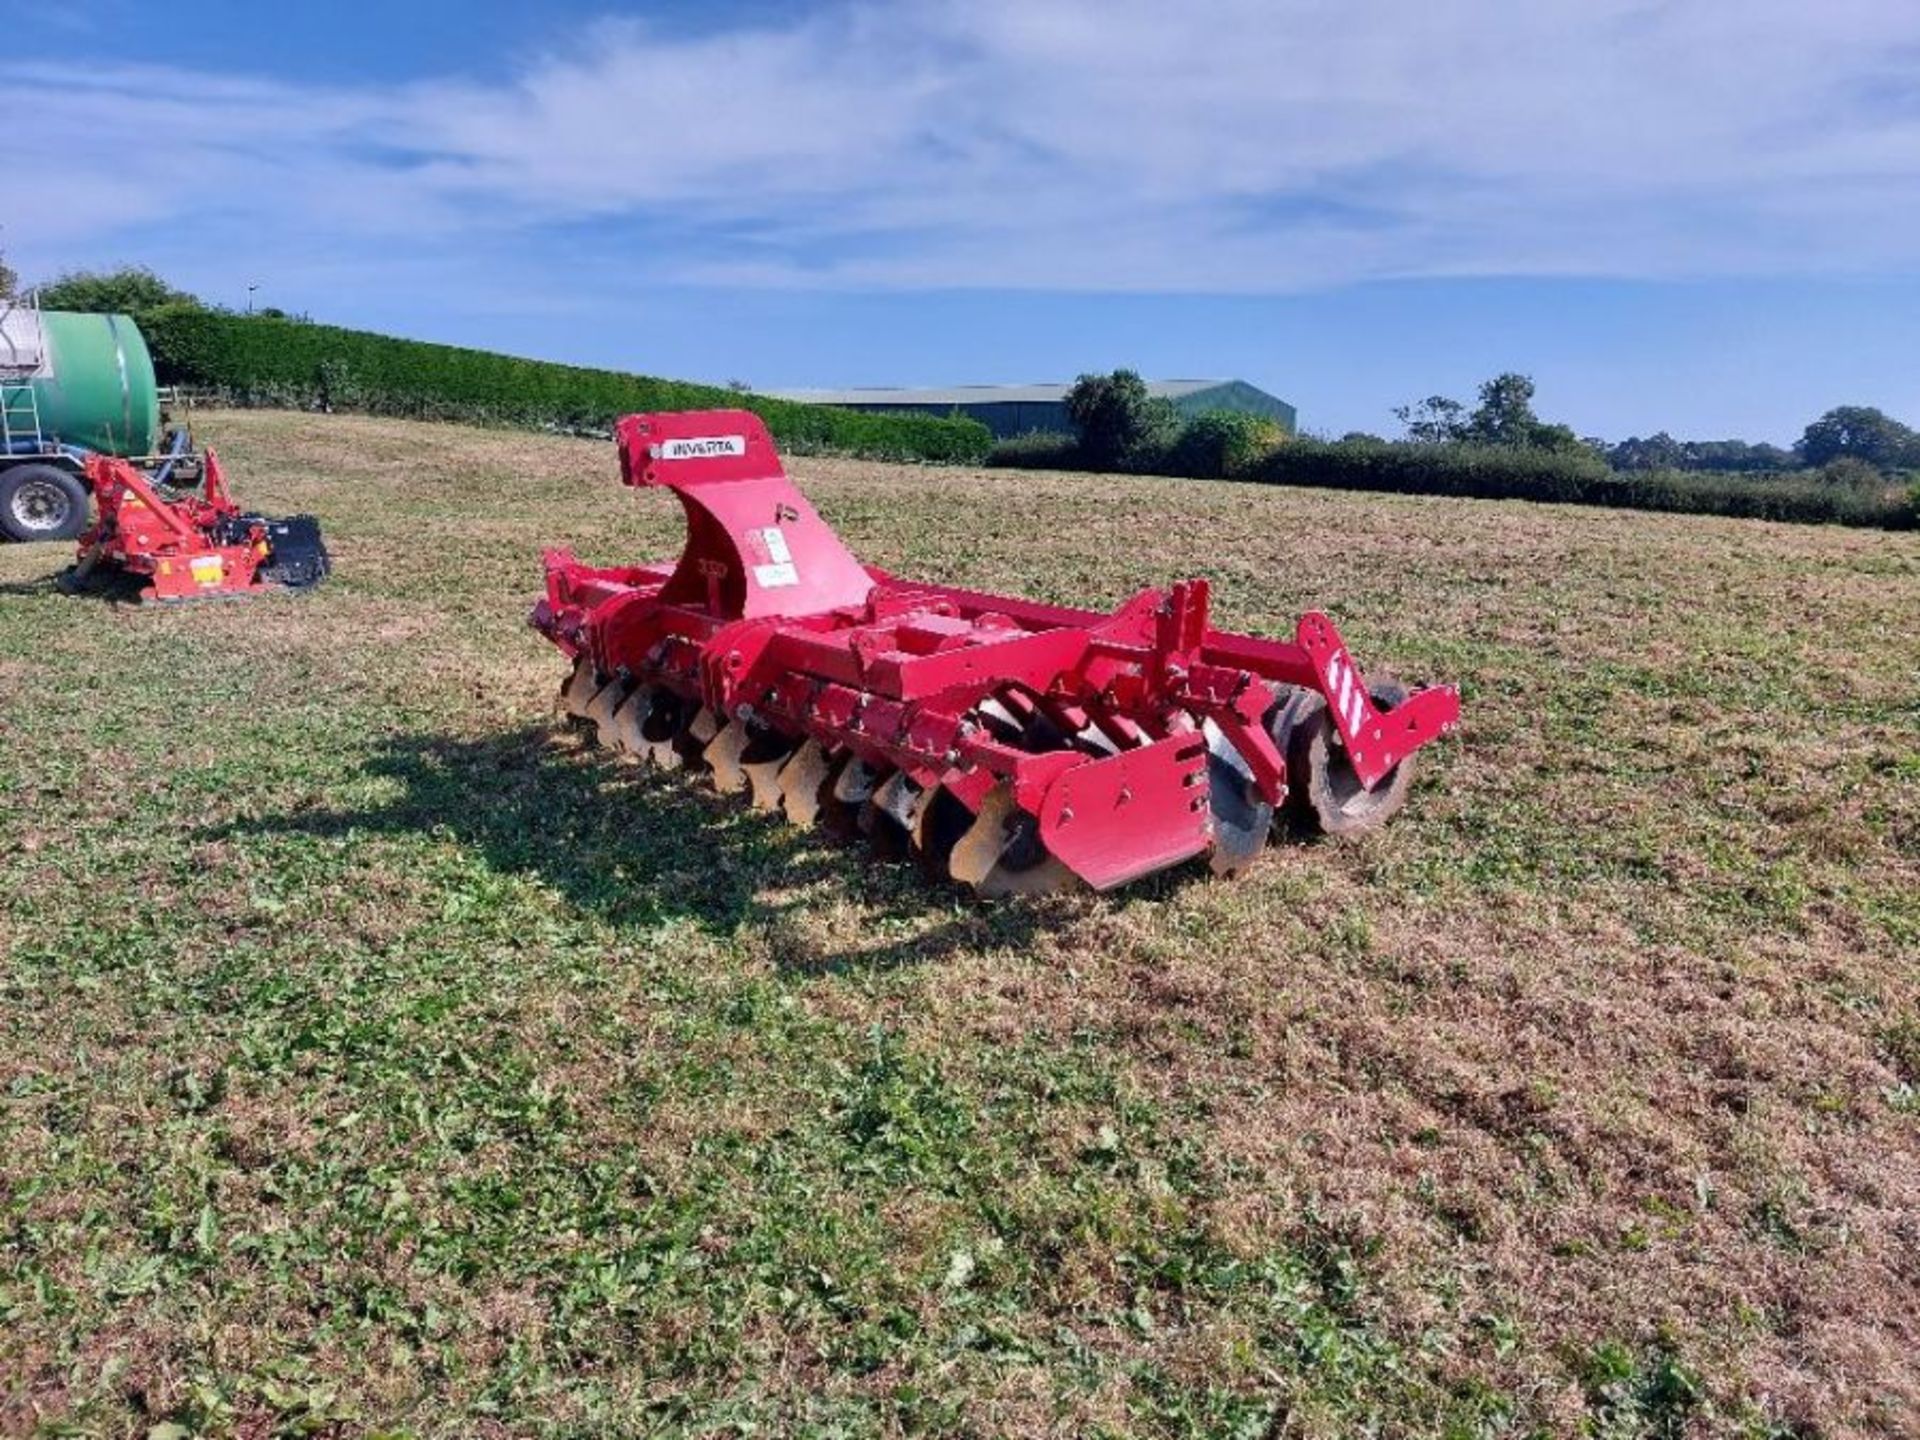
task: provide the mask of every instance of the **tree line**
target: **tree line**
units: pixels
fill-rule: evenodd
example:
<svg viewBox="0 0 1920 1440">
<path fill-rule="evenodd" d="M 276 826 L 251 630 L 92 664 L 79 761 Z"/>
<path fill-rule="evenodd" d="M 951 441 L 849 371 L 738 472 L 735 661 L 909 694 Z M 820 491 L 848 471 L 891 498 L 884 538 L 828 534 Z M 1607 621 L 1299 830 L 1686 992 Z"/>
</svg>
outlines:
<svg viewBox="0 0 1920 1440">
<path fill-rule="evenodd" d="M 1817 471 L 1846 484 L 1920 468 L 1920 434 L 1875 407 L 1840 406 L 1811 421 L 1792 448 L 1741 440 L 1679 441 L 1664 432 L 1617 442 L 1578 436 L 1570 426 L 1543 420 L 1534 410 L 1535 385 L 1530 376 L 1509 371 L 1482 383 L 1474 406 L 1438 395 L 1393 410 L 1403 430 L 1398 439 L 1351 431 L 1334 443 L 1377 446 L 1458 447 L 1599 459 L 1616 472 L 1712 472 L 1755 476 Z M 1082 375 L 1065 399 L 1080 462 L 1093 469 L 1143 469 L 1167 460 L 1180 446 L 1183 429 L 1191 428 L 1168 401 L 1152 397 L 1137 372 L 1121 370 L 1108 375 Z M 1258 422 L 1246 416 L 1245 443 L 1259 443 Z"/>
<path fill-rule="evenodd" d="M 1838 479 L 1864 465 L 1884 474 L 1920 468 L 1920 433 L 1872 406 L 1840 406 L 1811 421 L 1792 448 L 1740 440 L 1679 440 L 1664 431 L 1614 442 L 1579 436 L 1568 426 L 1543 420 L 1534 409 L 1536 386 L 1528 375 L 1507 372 L 1483 382 L 1473 406 L 1439 394 L 1395 409 L 1403 444 L 1460 445 L 1563 454 L 1592 453 L 1618 472 L 1692 471 L 1766 475 L 1839 466 Z M 1121 370 L 1108 375 L 1083 375 L 1068 397 L 1068 411 L 1078 433 L 1083 463 L 1098 469 L 1132 469 L 1149 456 L 1165 456 L 1179 438 L 1183 422 L 1170 403 L 1150 397 L 1136 372 Z M 141 266 L 101 272 L 74 271 L 38 288 L 42 305 L 51 309 L 140 314 L 173 305 L 204 306 L 201 300 Z M 1249 427 L 1224 434 L 1216 421 L 1188 438 L 1188 448 L 1243 449 L 1269 438 Z M 1389 443 L 1383 437 L 1354 431 L 1340 438 L 1351 443 Z M 10 294 L 16 278 L 0 259 L 0 295 Z M 266 318 L 297 318 L 271 307 L 260 312 Z"/>
<path fill-rule="evenodd" d="M 1471 409 L 1447 397 L 1435 396 L 1393 411 L 1404 427 L 1406 442 L 1422 444 L 1470 444 L 1570 453 L 1586 448 L 1622 472 L 1673 470 L 1760 474 L 1841 467 L 1835 478 L 1846 478 L 1864 466 L 1886 475 L 1920 467 L 1920 433 L 1874 407 L 1838 406 L 1809 423 L 1791 449 L 1741 440 L 1677 440 L 1665 431 L 1612 443 L 1594 437 L 1578 438 L 1569 426 L 1544 422 L 1533 411 L 1535 388 L 1532 378 L 1510 371 L 1480 385 L 1477 406 Z"/>
<path fill-rule="evenodd" d="M 1713 442 L 1716 449 L 1693 452 L 1720 461 L 1723 467 L 1629 464 L 1636 452 L 1577 436 L 1569 427 L 1544 421 L 1534 412 L 1532 379 L 1509 372 L 1485 383 L 1473 407 L 1435 396 L 1396 411 L 1405 432 L 1398 440 L 1356 432 L 1338 438 L 1288 436 L 1260 416 L 1218 412 L 1185 418 L 1130 370 L 1081 377 L 1065 399 L 1073 434 L 1032 434 L 998 442 L 991 463 L 1010 467 L 1099 470 L 1470 498 L 1513 499 L 1901 529 L 1920 525 L 1920 485 L 1904 474 L 1905 428 L 1863 407 L 1842 408 L 1816 420 L 1793 451 L 1775 448 L 1786 464 L 1761 466 L 1745 442 Z"/>
<path fill-rule="evenodd" d="M 1920 433 L 1873 406 L 1841 405 L 1812 420 L 1792 447 L 1741 440 L 1679 440 L 1664 431 L 1611 443 L 1538 416 L 1532 377 L 1508 371 L 1482 383 L 1472 406 L 1439 394 L 1394 409 L 1402 434 L 1392 439 L 1360 431 L 1332 438 L 1293 439 L 1264 417 L 1225 412 L 1189 417 L 1149 392 L 1136 371 L 1081 375 L 1066 399 L 1073 435 L 1037 434 L 999 443 L 992 460 L 1008 466 L 1271 479 L 1315 484 L 1315 475 L 1391 477 L 1393 489 L 1418 489 L 1429 476 L 1437 493 L 1525 493 L 1530 486 L 1548 498 L 1592 497 L 1600 502 L 1867 523 L 1912 523 L 1920 498 Z M 142 267 L 72 272 L 38 288 L 46 308 L 156 316 L 181 309 L 220 311 Z M 14 275 L 0 262 L 0 295 L 12 289 Z M 259 318 L 306 321 L 269 308 Z M 1633 483 L 1601 484 L 1607 473 Z"/>
</svg>

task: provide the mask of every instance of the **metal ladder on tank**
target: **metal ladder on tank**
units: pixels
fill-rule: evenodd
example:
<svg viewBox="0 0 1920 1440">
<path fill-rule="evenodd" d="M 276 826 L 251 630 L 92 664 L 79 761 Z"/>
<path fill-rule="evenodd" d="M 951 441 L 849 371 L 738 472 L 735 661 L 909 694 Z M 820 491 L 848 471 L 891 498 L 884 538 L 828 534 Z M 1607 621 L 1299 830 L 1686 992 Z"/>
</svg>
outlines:
<svg viewBox="0 0 1920 1440">
<path fill-rule="evenodd" d="M 35 387 L 28 383 L 10 385 L 0 380 L 0 456 L 41 452 L 45 448 Z"/>
<path fill-rule="evenodd" d="M 38 406 L 38 392 L 29 379 L 22 379 L 9 383 L 0 372 L 0 457 L 21 453 L 40 453 L 47 449 Z M 2 313 L 9 314 L 17 308 L 25 308 L 36 312 L 40 309 L 38 290 L 30 290 L 23 295 L 6 299 Z M 0 365 L 9 357 L 0 355 Z"/>
<path fill-rule="evenodd" d="M 40 435 L 40 395 L 31 384 L 8 384 L 0 379 L 0 455 L 27 455 L 46 449 L 46 436 Z"/>
</svg>

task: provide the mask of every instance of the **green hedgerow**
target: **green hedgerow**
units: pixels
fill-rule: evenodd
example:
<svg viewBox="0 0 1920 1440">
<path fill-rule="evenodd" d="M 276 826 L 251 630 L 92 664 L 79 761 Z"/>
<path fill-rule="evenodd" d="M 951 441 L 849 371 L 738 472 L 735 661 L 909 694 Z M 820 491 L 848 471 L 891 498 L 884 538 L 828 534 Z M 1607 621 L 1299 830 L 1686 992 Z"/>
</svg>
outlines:
<svg viewBox="0 0 1920 1440">
<path fill-rule="evenodd" d="M 993 467 L 1053 470 L 1081 470 L 1093 468 L 1086 463 L 1078 441 L 1072 434 L 1036 430 L 999 440 L 992 449 L 986 462 Z"/>
<path fill-rule="evenodd" d="M 781 400 L 716 387 L 539 361 L 280 318 L 236 315 L 171 305 L 146 313 L 141 321 L 161 382 L 208 388 L 235 404 L 357 410 L 372 414 L 569 430 L 605 430 L 622 414 L 658 410 L 746 408 L 762 416 L 777 441 L 789 451 L 830 451 L 886 460 L 977 463 L 985 459 L 993 441 L 987 428 L 969 419 L 858 412 Z"/>
<path fill-rule="evenodd" d="M 1297 441 L 1275 447 L 1249 467 L 1246 477 L 1279 484 L 1489 499 L 1514 499 L 1798 522 L 1905 528 L 1916 523 L 1906 501 L 1883 479 L 1835 481 L 1816 471 L 1752 474 L 1663 470 L 1617 473 L 1594 454 L 1446 444 Z"/>
<path fill-rule="evenodd" d="M 1248 475 L 1259 461 L 1285 443 L 1288 437 L 1278 424 L 1268 418 L 1244 412 L 1211 411 L 1196 416 L 1182 425 L 1167 452 L 1167 469 L 1173 474 L 1201 478 L 1240 478 Z"/>
</svg>

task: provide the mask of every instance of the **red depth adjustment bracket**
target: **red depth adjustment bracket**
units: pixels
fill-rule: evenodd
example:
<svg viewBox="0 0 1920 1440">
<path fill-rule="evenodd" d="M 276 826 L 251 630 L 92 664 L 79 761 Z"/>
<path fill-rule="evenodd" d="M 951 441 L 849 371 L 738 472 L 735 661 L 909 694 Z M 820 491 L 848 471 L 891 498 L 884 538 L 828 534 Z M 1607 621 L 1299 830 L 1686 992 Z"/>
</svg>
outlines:
<svg viewBox="0 0 1920 1440">
<path fill-rule="evenodd" d="M 686 512 L 689 536 L 682 557 L 659 597 L 661 603 L 702 605 L 713 617 L 726 620 L 799 616 L 863 605 L 876 581 L 789 480 L 763 422 L 748 411 L 726 410 L 626 416 L 615 425 L 623 483 L 639 488 L 658 487 L 673 490 Z"/>
<path fill-rule="evenodd" d="M 1379 783 L 1397 764 L 1426 743 L 1454 730 L 1460 718 L 1459 693 L 1454 686 L 1436 686 L 1411 695 L 1387 716 L 1376 708 L 1359 670 L 1327 616 L 1310 611 L 1298 622 L 1297 643 L 1310 659 L 1356 775 L 1369 788 Z"/>
</svg>

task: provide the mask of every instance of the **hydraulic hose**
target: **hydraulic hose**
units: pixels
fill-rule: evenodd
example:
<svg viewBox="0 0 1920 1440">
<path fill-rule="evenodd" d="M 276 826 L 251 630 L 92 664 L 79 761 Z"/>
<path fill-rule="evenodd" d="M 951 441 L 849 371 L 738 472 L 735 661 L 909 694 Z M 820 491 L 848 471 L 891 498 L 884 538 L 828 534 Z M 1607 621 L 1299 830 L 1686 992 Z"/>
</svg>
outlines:
<svg viewBox="0 0 1920 1440">
<path fill-rule="evenodd" d="M 152 482 L 157 485 L 163 485 L 167 483 L 174 467 L 179 460 L 184 457 L 190 437 L 187 428 L 182 426 L 174 430 L 172 443 L 162 464 L 150 477 Z"/>
</svg>

